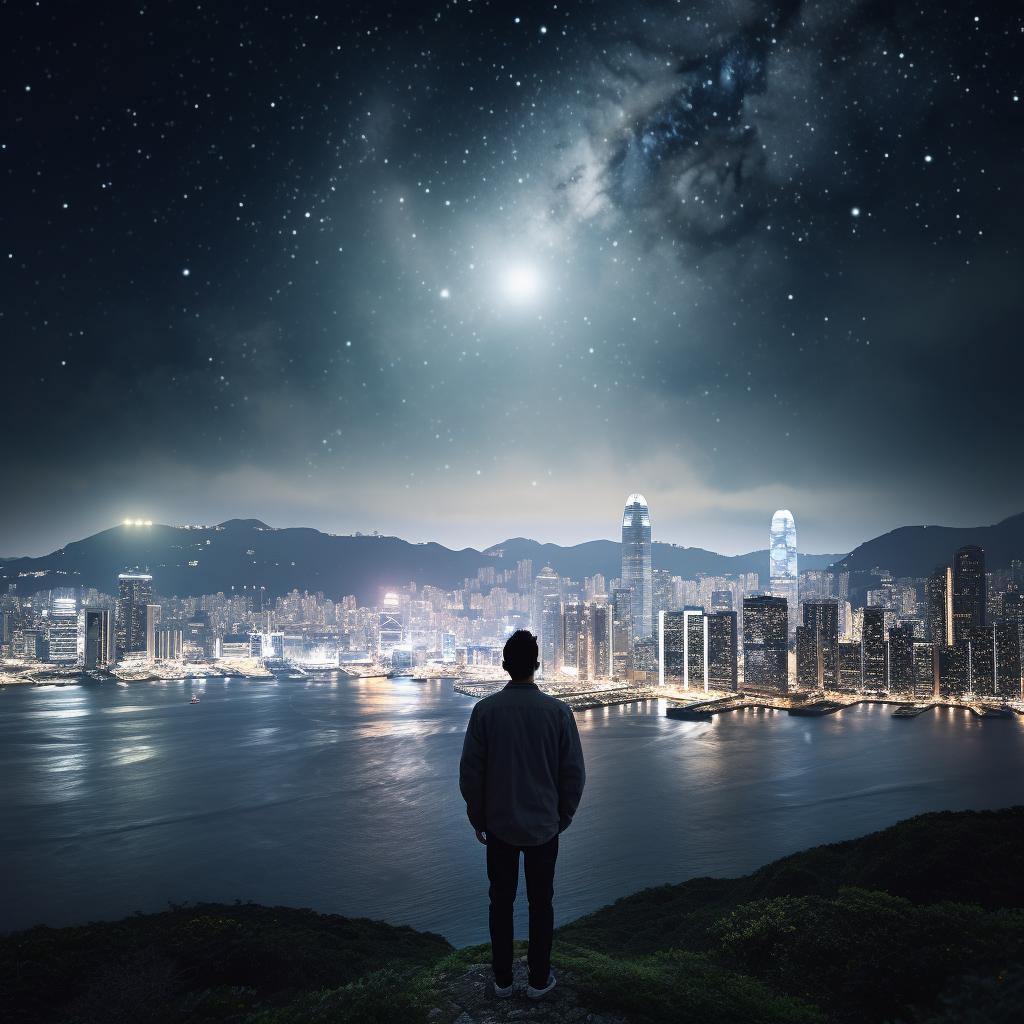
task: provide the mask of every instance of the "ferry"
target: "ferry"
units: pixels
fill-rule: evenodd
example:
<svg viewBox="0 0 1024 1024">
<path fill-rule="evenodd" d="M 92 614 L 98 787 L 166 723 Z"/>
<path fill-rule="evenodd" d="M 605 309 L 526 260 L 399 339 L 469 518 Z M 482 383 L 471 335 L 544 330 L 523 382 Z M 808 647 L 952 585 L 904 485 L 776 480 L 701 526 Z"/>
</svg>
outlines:
<svg viewBox="0 0 1024 1024">
<path fill-rule="evenodd" d="M 189 704 L 196 704 L 200 702 L 200 698 L 196 695 L 192 694 Z"/>
</svg>

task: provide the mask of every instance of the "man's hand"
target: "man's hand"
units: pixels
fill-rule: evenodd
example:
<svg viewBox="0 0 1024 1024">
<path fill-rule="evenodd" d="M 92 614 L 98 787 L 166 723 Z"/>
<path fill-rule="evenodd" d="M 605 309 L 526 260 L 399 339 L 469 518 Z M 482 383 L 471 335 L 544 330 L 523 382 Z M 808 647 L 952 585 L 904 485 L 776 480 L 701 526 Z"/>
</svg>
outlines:
<svg viewBox="0 0 1024 1024">
<path fill-rule="evenodd" d="M 484 845 L 487 845 L 487 840 L 484 833 L 479 830 L 475 830 L 475 834 L 478 842 Z"/>
</svg>

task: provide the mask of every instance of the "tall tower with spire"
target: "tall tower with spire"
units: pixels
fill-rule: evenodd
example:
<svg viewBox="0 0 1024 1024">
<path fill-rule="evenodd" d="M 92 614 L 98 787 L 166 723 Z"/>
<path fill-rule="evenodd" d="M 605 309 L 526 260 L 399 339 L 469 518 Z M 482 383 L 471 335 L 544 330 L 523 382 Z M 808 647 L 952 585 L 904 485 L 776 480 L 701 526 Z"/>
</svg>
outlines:
<svg viewBox="0 0 1024 1024">
<path fill-rule="evenodd" d="M 773 596 L 786 597 L 788 604 L 789 635 L 791 640 L 800 622 L 800 613 L 798 599 L 797 541 L 794 517 L 789 510 L 778 510 L 772 517 L 770 533 L 770 591 Z"/>
<path fill-rule="evenodd" d="M 632 589 L 632 617 L 634 638 L 653 636 L 653 599 L 651 549 L 651 530 L 649 510 L 645 497 L 635 492 L 627 498 L 622 521 L 622 559 L 621 582 L 622 589 Z"/>
</svg>

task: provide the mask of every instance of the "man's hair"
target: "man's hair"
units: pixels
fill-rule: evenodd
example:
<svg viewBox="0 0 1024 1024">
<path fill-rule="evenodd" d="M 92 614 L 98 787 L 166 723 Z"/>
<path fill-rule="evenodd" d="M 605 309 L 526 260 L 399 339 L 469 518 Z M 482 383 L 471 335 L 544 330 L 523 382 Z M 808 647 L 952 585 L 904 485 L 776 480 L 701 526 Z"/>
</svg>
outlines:
<svg viewBox="0 0 1024 1024">
<path fill-rule="evenodd" d="M 530 678 L 539 666 L 538 657 L 539 650 L 536 637 L 527 630 L 516 630 L 505 643 L 503 651 L 503 667 L 514 681 Z"/>
</svg>

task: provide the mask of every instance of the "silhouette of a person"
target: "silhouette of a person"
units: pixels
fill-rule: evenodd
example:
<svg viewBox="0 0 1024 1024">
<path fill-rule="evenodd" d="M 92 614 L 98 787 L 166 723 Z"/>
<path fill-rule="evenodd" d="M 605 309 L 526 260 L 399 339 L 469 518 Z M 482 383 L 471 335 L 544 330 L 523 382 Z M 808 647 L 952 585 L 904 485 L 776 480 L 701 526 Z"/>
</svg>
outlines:
<svg viewBox="0 0 1024 1024">
<path fill-rule="evenodd" d="M 460 787 L 477 840 L 486 845 L 486 861 L 489 884 L 489 920 L 495 993 L 500 997 L 511 996 L 513 984 L 513 909 L 522 852 L 529 906 L 528 997 L 538 999 L 556 986 L 550 967 L 553 926 L 553 879 L 560 835 L 571 823 L 584 790 L 585 768 L 578 730 L 569 706 L 540 690 L 533 679 L 539 665 L 537 639 L 526 630 L 516 630 L 504 645 L 502 666 L 512 679 L 502 690 L 480 700 L 474 708 L 467 729 L 460 766 Z"/>
</svg>

